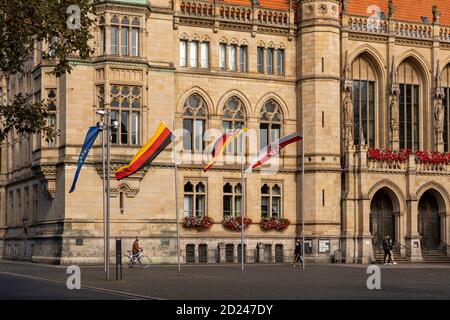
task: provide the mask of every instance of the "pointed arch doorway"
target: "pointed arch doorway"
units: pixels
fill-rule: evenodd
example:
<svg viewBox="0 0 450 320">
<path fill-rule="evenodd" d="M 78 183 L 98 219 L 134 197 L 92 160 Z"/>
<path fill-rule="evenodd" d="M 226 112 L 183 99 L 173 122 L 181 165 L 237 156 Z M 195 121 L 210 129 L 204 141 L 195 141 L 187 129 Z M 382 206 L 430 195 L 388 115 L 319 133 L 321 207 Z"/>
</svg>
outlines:
<svg viewBox="0 0 450 320">
<path fill-rule="evenodd" d="M 396 232 L 394 206 L 391 196 L 388 191 L 384 187 L 376 193 L 372 199 L 371 203 L 370 222 L 370 231 L 373 237 L 372 239 L 375 250 L 380 251 L 382 250 L 382 243 L 383 239 L 387 236 L 394 240 L 396 239 Z"/>
<path fill-rule="evenodd" d="M 426 251 L 431 250 L 435 250 L 439 249 L 441 242 L 441 224 L 440 209 L 439 200 L 434 190 L 427 190 L 421 197 L 419 201 L 418 214 L 418 231 L 421 238 L 421 245 L 422 249 Z"/>
</svg>

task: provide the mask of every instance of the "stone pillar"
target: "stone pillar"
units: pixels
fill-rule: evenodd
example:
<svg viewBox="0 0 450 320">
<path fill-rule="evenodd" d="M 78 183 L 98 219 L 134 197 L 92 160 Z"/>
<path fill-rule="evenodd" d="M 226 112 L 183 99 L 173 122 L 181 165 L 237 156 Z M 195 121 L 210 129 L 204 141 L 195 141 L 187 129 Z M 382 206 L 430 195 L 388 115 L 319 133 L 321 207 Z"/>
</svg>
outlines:
<svg viewBox="0 0 450 320">
<path fill-rule="evenodd" d="M 256 245 L 258 245 L 258 249 L 259 263 L 265 263 L 264 250 L 264 243 L 260 242 Z"/>
<path fill-rule="evenodd" d="M 450 214 L 446 214 L 445 216 L 444 214 L 444 239 L 443 241 L 448 245 L 450 245 Z M 446 249 L 447 256 L 450 256 L 450 247 L 447 246 Z"/>
<path fill-rule="evenodd" d="M 224 242 L 220 242 L 218 245 L 219 255 L 219 261 L 220 263 L 224 263 L 226 262 L 225 249 L 225 244 Z"/>
<path fill-rule="evenodd" d="M 423 262 L 420 240 L 420 236 L 418 232 L 418 201 L 415 197 L 407 200 L 406 221 L 407 219 L 407 230 L 405 238 L 405 244 L 410 250 L 406 250 L 411 262 Z"/>
<path fill-rule="evenodd" d="M 370 198 L 366 197 L 360 200 L 360 205 L 359 217 L 359 224 L 358 247 L 358 251 L 357 262 L 365 264 L 370 263 L 374 261 L 372 240 L 372 236 L 370 232 Z"/>
</svg>

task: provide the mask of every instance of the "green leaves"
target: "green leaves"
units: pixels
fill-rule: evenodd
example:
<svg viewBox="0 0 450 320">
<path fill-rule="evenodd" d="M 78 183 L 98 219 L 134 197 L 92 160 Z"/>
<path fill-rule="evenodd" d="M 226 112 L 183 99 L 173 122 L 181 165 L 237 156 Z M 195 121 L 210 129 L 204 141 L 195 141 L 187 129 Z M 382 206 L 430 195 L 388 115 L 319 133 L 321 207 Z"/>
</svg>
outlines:
<svg viewBox="0 0 450 320">
<path fill-rule="evenodd" d="M 41 42 L 49 45 L 50 50 L 41 52 L 44 64 L 54 65 L 53 74 L 58 77 L 71 71 L 69 61 L 71 57 L 88 58 L 95 50 L 89 46 L 89 41 L 93 38 L 92 31 L 95 21 L 95 5 L 101 1 L 94 0 L 0 0 L 0 73 L 7 77 L 12 74 L 23 72 L 23 65 L 33 56 L 35 48 L 34 41 Z M 20 133 L 25 134 L 35 133 L 41 131 L 47 139 L 53 139 L 56 132 L 50 128 L 46 119 L 48 115 L 45 103 L 41 102 L 32 104 L 29 98 L 18 95 L 11 103 L 5 106 L 0 106 L 0 116 L 3 116 L 3 125 L 0 129 L 0 139 L 3 140 L 8 132 L 14 128 Z M 70 5 L 75 5 L 77 10 L 67 12 Z"/>
<path fill-rule="evenodd" d="M 14 129 L 15 129 L 17 133 L 23 135 L 32 134 L 40 132 L 43 136 L 43 137 L 47 142 L 53 140 L 59 132 L 50 124 L 48 122 L 49 113 L 46 104 L 42 102 L 32 103 L 30 97 L 25 97 L 20 94 L 15 97 L 12 104 L 0 105 L 0 116 L 3 120 L 3 125 L 0 131 L 0 140 L 4 140 L 9 132 Z"/>
</svg>

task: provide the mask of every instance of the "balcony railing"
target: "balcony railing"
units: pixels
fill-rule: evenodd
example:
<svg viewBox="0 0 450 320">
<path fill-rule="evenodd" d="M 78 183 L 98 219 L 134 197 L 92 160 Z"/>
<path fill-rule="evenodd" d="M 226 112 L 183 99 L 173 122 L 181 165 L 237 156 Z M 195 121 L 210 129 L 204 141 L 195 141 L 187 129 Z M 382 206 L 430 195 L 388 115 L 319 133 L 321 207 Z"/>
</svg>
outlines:
<svg viewBox="0 0 450 320">
<path fill-rule="evenodd" d="M 362 32 L 366 32 L 382 34 L 387 34 L 388 32 L 388 25 L 387 21 L 382 20 L 378 20 L 370 18 L 352 17 L 350 17 L 348 22 L 349 24 L 349 28 L 351 31 Z"/>
<path fill-rule="evenodd" d="M 253 23 L 266 26 L 287 27 L 290 25 L 290 16 L 288 11 L 257 8 L 236 5 L 220 2 L 214 2 L 203 0 L 180 0 L 180 15 L 188 17 L 217 19 L 223 21 L 239 22 L 244 23 Z"/>
<path fill-rule="evenodd" d="M 376 19 L 369 17 L 364 17 L 352 16 L 348 18 L 348 27 L 350 31 L 355 32 L 367 33 L 385 35 L 389 34 L 389 21 L 384 19 Z M 409 38 L 429 40 L 433 39 L 433 29 L 432 25 L 399 21 L 396 21 L 393 25 L 393 31 L 396 37 L 405 38 Z M 443 41 L 450 41 L 450 28 L 440 28 L 440 39 Z"/>
<path fill-rule="evenodd" d="M 428 25 L 424 25 L 404 22 L 397 22 L 395 26 L 395 33 L 397 36 L 404 37 L 424 39 L 432 39 L 433 35 L 432 27 Z"/>
<path fill-rule="evenodd" d="M 389 172 L 406 173 L 407 169 L 412 169 L 421 174 L 431 174 L 429 173 L 438 174 L 446 174 L 450 173 L 450 164 L 438 163 L 440 164 L 432 163 L 422 163 L 416 162 L 414 153 L 407 161 L 380 161 L 372 159 L 367 158 L 367 167 L 369 171 L 378 172 Z"/>
<path fill-rule="evenodd" d="M 441 41 L 446 42 L 450 42 L 450 28 L 446 27 L 441 27 L 440 30 L 439 37 Z"/>
</svg>

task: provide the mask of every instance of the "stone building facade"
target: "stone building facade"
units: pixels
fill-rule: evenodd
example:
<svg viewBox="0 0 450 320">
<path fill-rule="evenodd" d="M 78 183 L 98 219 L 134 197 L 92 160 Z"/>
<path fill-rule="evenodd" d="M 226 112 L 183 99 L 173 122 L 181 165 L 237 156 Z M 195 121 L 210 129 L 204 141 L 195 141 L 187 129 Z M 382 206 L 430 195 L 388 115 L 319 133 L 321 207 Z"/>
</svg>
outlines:
<svg viewBox="0 0 450 320">
<path fill-rule="evenodd" d="M 152 135 L 160 121 L 177 128 L 178 190 L 181 236 L 181 252 L 184 262 L 232 263 L 240 259 L 240 233 L 226 229 L 222 224 L 225 216 L 238 216 L 243 211 L 253 222 L 245 231 L 247 262 L 279 262 L 292 260 L 294 238 L 302 234 L 301 217 L 305 218 L 306 257 L 311 261 L 328 262 L 338 250 L 347 263 L 366 263 L 373 260 L 383 236 L 390 235 L 394 240 L 397 253 L 411 261 L 421 261 L 430 252 L 446 255 L 450 236 L 449 165 L 444 158 L 449 147 L 450 120 L 450 6 L 443 0 L 420 0 L 423 10 L 419 13 L 411 1 L 365 0 L 259 0 L 151 0 L 108 0 L 97 6 L 98 21 L 92 43 L 97 52 L 88 60 L 73 59 L 71 73 L 58 78 L 51 75 L 52 64 L 41 60 L 39 53 L 46 45 L 37 45 L 22 73 L 0 78 L 0 99 L 9 99 L 20 92 L 49 101 L 52 114 L 49 120 L 62 132 L 54 141 L 46 142 L 40 136 L 24 137 L 11 134 L 1 147 L 0 210 L 0 257 L 58 264 L 103 262 L 103 228 L 101 144 L 94 146 L 84 166 L 75 193 L 68 194 L 86 130 L 100 120 L 95 111 L 106 108 L 121 125 L 112 138 L 112 171 L 128 162 Z M 120 182 L 111 177 L 111 236 L 123 238 L 125 246 L 130 246 L 135 236 L 141 237 L 141 245 L 156 264 L 176 262 L 176 227 L 175 184 L 172 145 L 160 155 L 150 167 Z M 224 161 L 205 173 L 202 169 L 209 159 L 211 146 L 224 129 L 249 127 L 249 135 L 244 144 L 245 163 L 249 163 L 260 148 L 282 136 L 296 131 L 304 133 L 305 162 L 304 201 L 301 205 L 301 144 L 289 146 L 267 167 L 244 176 L 244 189 L 241 185 L 240 144 L 230 146 Z M 184 216 L 209 216 L 216 222 L 210 230 L 200 231 L 183 228 Z M 259 223 L 264 217 L 287 218 L 291 223 L 286 230 L 263 231 Z M 382 160 L 372 155 L 382 148 L 414 150 L 401 159 Z M 428 154 L 415 152 L 441 152 L 430 160 L 422 159 Z"/>
</svg>

